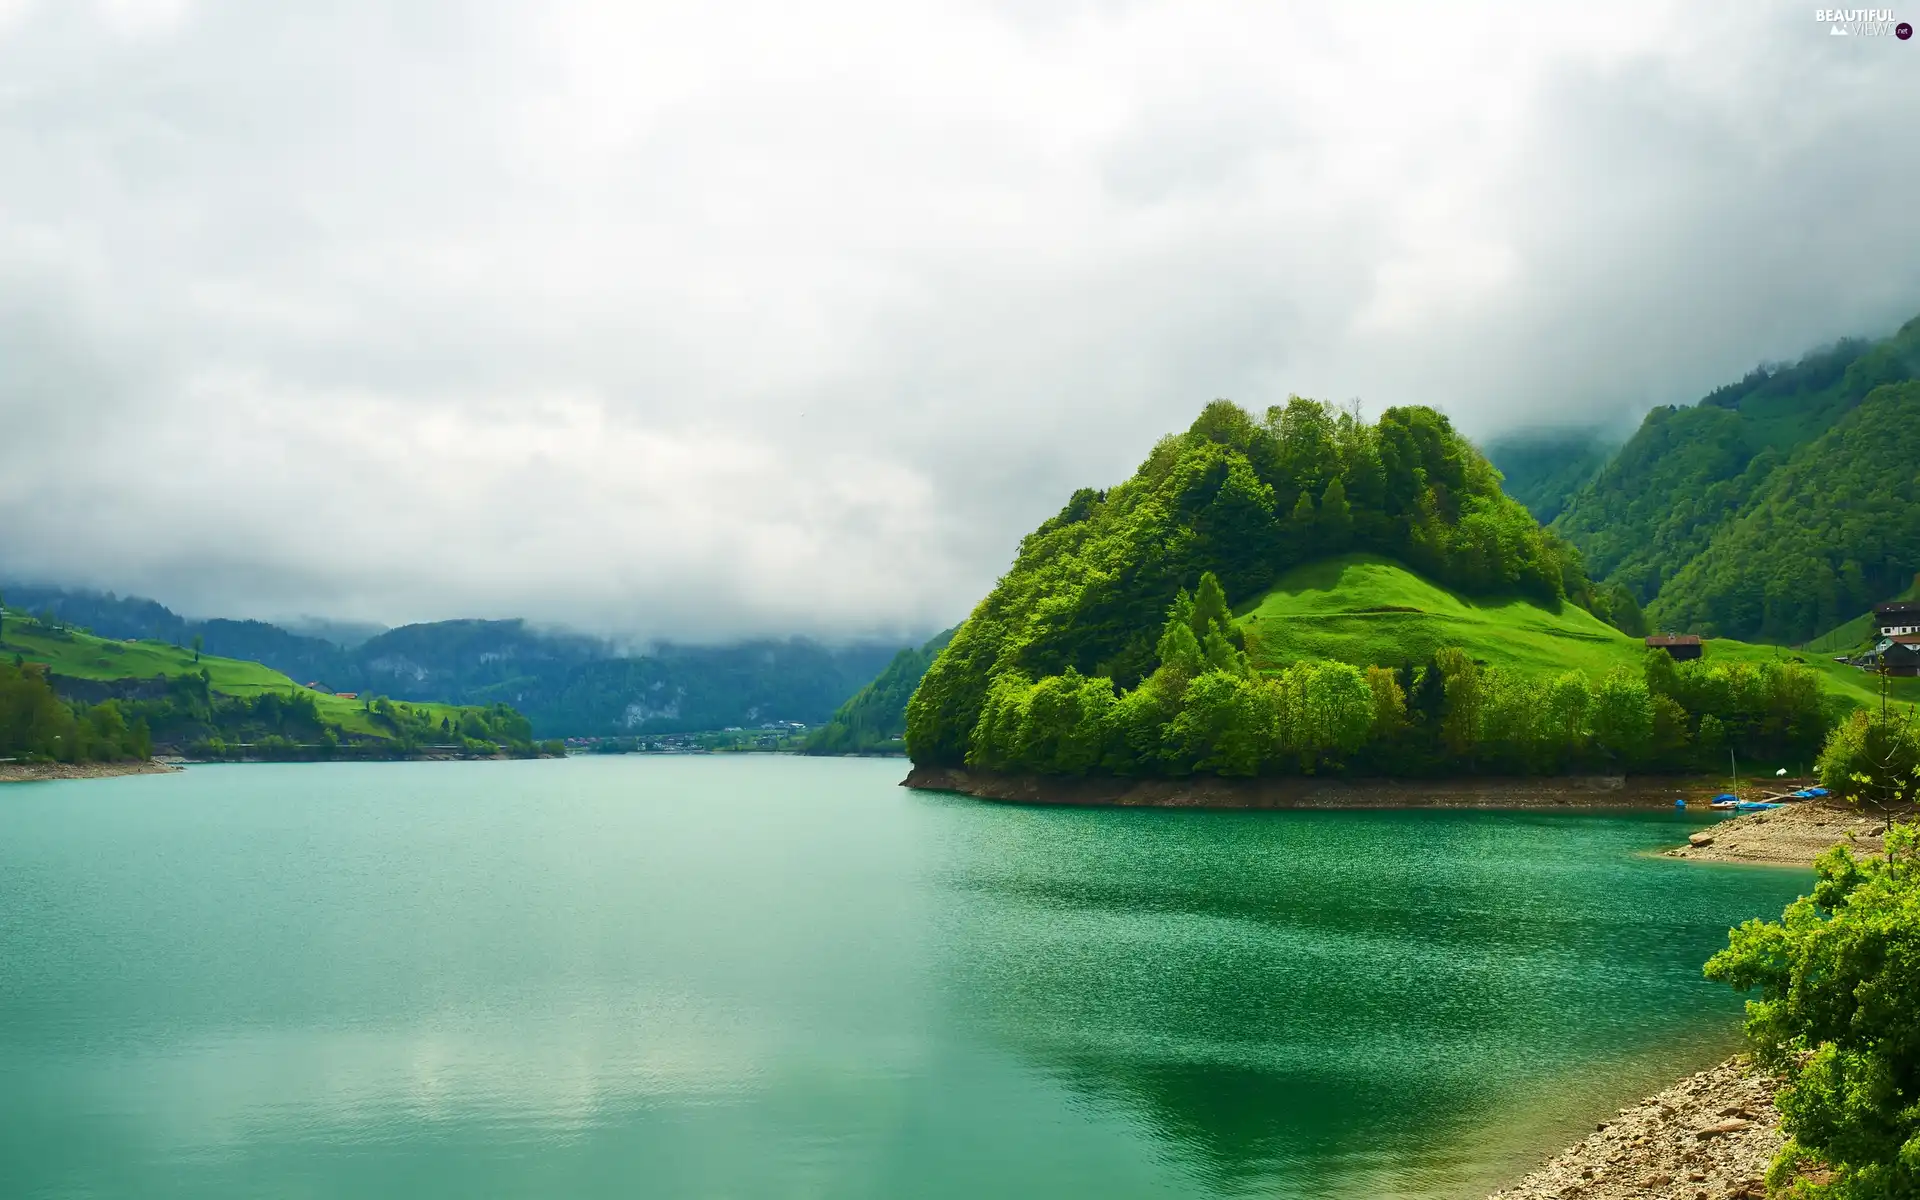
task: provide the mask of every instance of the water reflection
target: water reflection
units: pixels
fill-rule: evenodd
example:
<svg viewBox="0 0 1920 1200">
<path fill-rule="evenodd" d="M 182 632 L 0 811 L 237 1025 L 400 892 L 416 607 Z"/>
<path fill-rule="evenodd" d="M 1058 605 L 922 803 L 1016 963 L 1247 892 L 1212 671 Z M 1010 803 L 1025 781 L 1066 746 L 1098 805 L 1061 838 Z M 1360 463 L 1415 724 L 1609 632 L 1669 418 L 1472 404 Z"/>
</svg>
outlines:
<svg viewBox="0 0 1920 1200">
<path fill-rule="evenodd" d="M 1708 871 L 1635 853 L 1678 836 L 1670 820 L 1462 813 L 1260 814 L 995 809 L 946 865 L 952 895 L 946 989 L 968 1023 L 1065 1082 L 1092 1105 L 1135 1113 L 1192 1176 L 1221 1193 L 1414 1194 L 1467 1188 L 1510 1152 L 1496 1131 L 1544 1103 L 1578 1120 L 1594 1093 L 1568 1095 L 1569 1080 L 1614 1074 L 1616 1065 L 1659 1050 L 1704 1059 L 1727 1045 L 1738 1000 L 1699 978 L 1699 965 L 1732 923 L 1793 895 L 1798 874 Z"/>
<path fill-rule="evenodd" d="M 1698 981 L 1698 964 L 1733 919 L 1779 905 L 1801 877 L 1634 858 L 1633 849 L 1678 835 L 1649 822 L 1456 814 L 1225 814 L 1027 810 L 899 791 L 895 763 L 745 760 L 223 767 L 10 794 L 0 812 L 0 1196 L 550 1196 L 1123 1197 L 1471 1195 L 1514 1147 L 1525 1157 L 1558 1138 L 1547 1125 L 1609 1086 L 1635 1094 L 1676 1067 L 1652 1053 L 1728 1027 L 1733 998 Z M 1638 1046 L 1650 1076 L 1621 1071 Z"/>
</svg>

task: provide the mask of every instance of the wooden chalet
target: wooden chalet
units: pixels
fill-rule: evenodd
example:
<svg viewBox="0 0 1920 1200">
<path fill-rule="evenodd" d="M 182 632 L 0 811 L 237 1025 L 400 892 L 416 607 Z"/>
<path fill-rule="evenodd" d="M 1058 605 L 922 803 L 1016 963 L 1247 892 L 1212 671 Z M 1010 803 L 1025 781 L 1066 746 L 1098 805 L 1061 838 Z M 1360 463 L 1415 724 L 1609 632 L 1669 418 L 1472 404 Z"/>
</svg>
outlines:
<svg viewBox="0 0 1920 1200">
<path fill-rule="evenodd" d="M 1897 601 L 1874 606 L 1874 622 L 1879 638 L 1893 637 L 1920 633 L 1920 602 L 1908 601 Z"/>
<path fill-rule="evenodd" d="M 1698 635 L 1686 634 L 1657 634 L 1645 637 L 1645 643 L 1648 647 L 1665 650 L 1673 659 L 1682 661 L 1700 659 L 1703 654 L 1702 640 Z"/>
<path fill-rule="evenodd" d="M 1920 633 L 1909 633 L 1879 638 L 1872 650 L 1857 662 L 1867 670 L 1897 676 L 1920 676 Z"/>
</svg>

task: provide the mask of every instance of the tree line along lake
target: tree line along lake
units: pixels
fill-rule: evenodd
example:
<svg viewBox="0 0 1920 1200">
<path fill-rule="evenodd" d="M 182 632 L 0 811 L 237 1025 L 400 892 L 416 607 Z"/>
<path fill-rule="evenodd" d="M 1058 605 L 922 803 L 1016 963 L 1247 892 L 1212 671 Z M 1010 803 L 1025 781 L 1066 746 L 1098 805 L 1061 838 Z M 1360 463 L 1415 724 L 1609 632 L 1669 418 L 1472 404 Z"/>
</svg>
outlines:
<svg viewBox="0 0 1920 1200">
<path fill-rule="evenodd" d="M 7 1196 L 1142 1196 L 1483 1196 L 1612 1108 L 1734 1049 L 1739 1000 L 1699 974 L 1732 923 L 1775 912 L 1810 881 L 1808 872 L 1676 862 L 1649 854 L 1698 824 L 1681 814 L 1412 811 L 1254 813 L 1016 807 L 899 788 L 900 761 L 745 757 L 582 757 L 563 761 L 206 766 L 179 773 L 0 790 L 0 1191 Z"/>
</svg>

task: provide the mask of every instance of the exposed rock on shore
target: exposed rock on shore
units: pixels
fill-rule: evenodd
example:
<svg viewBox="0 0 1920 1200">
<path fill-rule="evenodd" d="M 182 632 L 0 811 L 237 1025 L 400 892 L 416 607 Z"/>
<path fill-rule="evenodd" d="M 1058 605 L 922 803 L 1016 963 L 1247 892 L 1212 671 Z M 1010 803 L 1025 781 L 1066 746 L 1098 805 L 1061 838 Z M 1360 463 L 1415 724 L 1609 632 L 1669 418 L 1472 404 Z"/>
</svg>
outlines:
<svg viewBox="0 0 1920 1200">
<path fill-rule="evenodd" d="M 1777 1081 L 1736 1058 L 1697 1074 L 1601 1123 L 1595 1133 L 1489 1200 L 1613 1200 L 1630 1197 L 1701 1200 L 1765 1196 L 1762 1177 L 1784 1139 L 1774 1103 Z"/>
<path fill-rule="evenodd" d="M 10 783 L 73 779 L 86 779 L 138 774 L 168 773 L 181 770 L 178 766 L 147 760 L 137 761 L 71 764 L 57 763 L 0 763 L 0 783 Z"/>
<path fill-rule="evenodd" d="M 1725 820 L 1691 837 L 1688 845 L 1664 852 L 1671 857 L 1710 861 L 1763 863 L 1804 866 L 1834 845 L 1849 842 L 1859 854 L 1883 853 L 1886 818 L 1868 815 L 1840 804 L 1808 800 L 1775 809 L 1747 813 Z"/>
<path fill-rule="evenodd" d="M 1439 808 L 1550 809 L 1569 808 L 1671 808 L 1678 796 L 1701 791 L 1697 783 L 1657 777 L 1589 776 L 1518 778 L 1475 777 L 1431 780 L 1339 779 L 1287 777 L 1236 779 L 1202 776 L 1180 779 L 1081 778 L 1002 774 L 956 768 L 913 766 L 902 786 L 956 792 L 983 799 L 1059 805 L 1281 809 Z"/>
</svg>

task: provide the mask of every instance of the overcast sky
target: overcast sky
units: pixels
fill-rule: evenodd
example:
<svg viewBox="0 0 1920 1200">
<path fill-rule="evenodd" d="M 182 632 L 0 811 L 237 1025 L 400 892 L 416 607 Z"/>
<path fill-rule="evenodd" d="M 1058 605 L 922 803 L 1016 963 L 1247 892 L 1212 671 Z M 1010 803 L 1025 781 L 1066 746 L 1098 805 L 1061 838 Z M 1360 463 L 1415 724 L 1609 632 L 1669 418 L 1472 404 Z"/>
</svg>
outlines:
<svg viewBox="0 0 1920 1200">
<path fill-rule="evenodd" d="M 413 620 L 518 614 L 612 634 L 685 637 L 930 631 L 962 617 L 1008 563 L 1018 538 L 1081 486 L 1114 484 L 1212 397 L 1260 408 L 1289 396 L 1438 405 L 1480 439 L 1520 425 L 1620 422 L 1846 333 L 1886 333 L 1920 307 L 1920 40 L 1832 36 L 1809 5 L 1304 5 L 1129 2 L 314 4 L 0 0 L 0 574 L 148 593 L 192 614 Z"/>
</svg>

